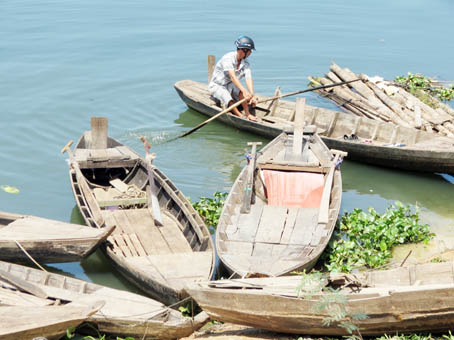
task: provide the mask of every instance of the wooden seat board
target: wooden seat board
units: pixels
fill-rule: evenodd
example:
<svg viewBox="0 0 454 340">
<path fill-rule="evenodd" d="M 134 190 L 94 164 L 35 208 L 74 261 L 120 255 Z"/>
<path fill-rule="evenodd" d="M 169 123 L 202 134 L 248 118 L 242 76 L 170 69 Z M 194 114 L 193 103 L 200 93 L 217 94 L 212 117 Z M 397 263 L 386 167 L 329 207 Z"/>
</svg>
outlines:
<svg viewBox="0 0 454 340">
<path fill-rule="evenodd" d="M 4 227 L 0 227 L 0 235 L 2 239 L 7 240 L 21 239 L 24 240 L 31 239 L 35 240 L 42 239 L 57 239 L 61 238 L 70 239 L 72 234 L 74 239 L 96 237 L 103 232 L 98 229 L 90 228 L 86 226 L 82 225 L 63 223 L 44 219 L 32 218 L 27 218 L 27 217 L 15 221 Z"/>
<path fill-rule="evenodd" d="M 231 240 L 224 242 L 224 246 L 226 247 L 226 253 L 239 254 L 250 255 L 252 254 L 253 246 L 253 242 L 229 241 Z"/>
<path fill-rule="evenodd" d="M 247 214 L 239 214 L 237 224 L 238 230 L 234 235 L 229 236 L 229 240 L 246 241 L 252 241 L 255 237 L 261 216 L 262 214 L 263 206 L 258 203 L 251 205 L 251 211 Z"/>
<path fill-rule="evenodd" d="M 287 215 L 287 207 L 277 206 L 273 206 L 265 205 L 263 209 L 255 238 L 255 242 L 274 243 L 279 243 L 281 238 L 282 233 L 284 228 Z"/>
<path fill-rule="evenodd" d="M 178 221 L 174 218 L 170 217 L 166 212 L 163 216 L 163 226 L 156 227 L 161 233 L 161 234 L 168 244 L 172 245 L 172 251 L 176 253 L 185 252 L 191 252 L 193 251 L 189 243 L 181 231 Z"/>
<path fill-rule="evenodd" d="M 319 209 L 313 208 L 299 208 L 294 227 L 290 240 L 289 244 L 304 245 L 309 245 L 312 238 L 313 233 L 318 224 L 318 215 Z"/>
<path fill-rule="evenodd" d="M 193 252 L 191 253 L 176 253 L 141 257 L 127 258 L 127 262 L 132 266 L 139 268 L 148 275 L 153 275 L 158 281 L 163 281 L 163 277 L 167 280 L 194 278 L 208 279 L 207 275 L 210 271 L 212 263 L 212 257 L 210 253 L 204 252 Z M 182 280 L 180 284 L 184 285 L 184 280 Z"/>
<path fill-rule="evenodd" d="M 154 225 L 154 223 L 150 213 L 148 209 L 144 208 L 145 209 L 132 209 L 128 210 L 128 217 L 130 221 L 134 226 L 134 231 L 146 250 L 150 254 L 169 254 L 172 252 L 171 247 L 166 241 L 162 235 L 159 229 L 160 227 Z"/>
<path fill-rule="evenodd" d="M 287 217 L 285 223 L 284 229 L 281 236 L 280 243 L 283 244 L 289 244 L 294 227 L 295 224 L 298 211 L 299 208 L 291 207 L 288 208 Z"/>
</svg>

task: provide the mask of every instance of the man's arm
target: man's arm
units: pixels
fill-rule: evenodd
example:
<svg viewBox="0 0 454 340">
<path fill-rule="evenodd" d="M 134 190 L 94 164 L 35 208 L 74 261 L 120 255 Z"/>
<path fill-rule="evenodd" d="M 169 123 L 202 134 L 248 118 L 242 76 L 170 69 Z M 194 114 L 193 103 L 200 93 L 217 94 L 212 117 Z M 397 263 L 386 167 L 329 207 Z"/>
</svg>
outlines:
<svg viewBox="0 0 454 340">
<path fill-rule="evenodd" d="M 250 94 L 254 91 L 250 92 L 251 88 L 253 91 L 253 87 L 252 78 L 250 78 L 246 79 L 246 83 L 249 90 L 249 91 L 243 86 L 240 80 L 236 77 L 235 72 L 234 70 L 229 70 L 228 73 L 234 85 L 239 88 L 239 89 L 243 94 L 245 98 L 249 101 L 253 98 L 252 94 Z"/>
</svg>

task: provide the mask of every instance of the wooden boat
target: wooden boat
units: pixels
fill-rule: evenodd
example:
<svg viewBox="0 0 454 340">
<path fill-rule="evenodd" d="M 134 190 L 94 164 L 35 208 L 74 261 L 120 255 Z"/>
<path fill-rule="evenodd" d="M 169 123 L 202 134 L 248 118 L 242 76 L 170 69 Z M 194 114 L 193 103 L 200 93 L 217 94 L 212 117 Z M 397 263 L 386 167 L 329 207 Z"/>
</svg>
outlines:
<svg viewBox="0 0 454 340">
<path fill-rule="evenodd" d="M 335 287 L 342 283 L 340 291 L 336 293 L 321 291 L 307 293 L 298 291 L 297 287 L 302 281 L 302 276 L 286 276 L 274 278 L 260 278 L 225 280 L 191 284 L 187 291 L 213 319 L 285 333 L 333 336 L 350 335 L 337 321 L 327 326 L 323 323 L 332 317 L 339 307 L 345 308 L 347 318 L 362 312 L 367 315 L 367 319 L 351 321 L 363 336 L 387 334 L 419 332 L 441 332 L 454 329 L 454 262 L 443 263 L 431 263 L 361 274 L 344 278 L 331 278 L 328 282 Z M 334 300 L 333 294 L 343 295 L 346 299 L 345 304 L 330 304 L 325 308 L 321 307 L 321 301 Z"/>
<path fill-rule="evenodd" d="M 116 229 L 108 239 L 109 244 L 103 248 L 117 269 L 129 280 L 152 297 L 166 303 L 174 303 L 186 297 L 182 289 L 186 283 L 195 280 L 208 280 L 212 277 L 215 261 L 214 245 L 208 229 L 189 201 L 159 169 L 144 160 L 135 152 L 111 137 L 107 137 L 107 122 L 106 122 L 102 149 L 93 142 L 97 140 L 96 125 L 92 117 L 92 130 L 85 133 L 75 147 L 70 170 L 70 179 L 76 201 L 87 225 L 97 228 L 103 228 L 115 225 Z"/>
<path fill-rule="evenodd" d="M 238 176 L 227 198 L 218 223 L 216 234 L 216 245 L 219 257 L 226 269 L 235 276 L 244 277 L 257 276 L 279 276 L 296 270 L 311 269 L 327 245 L 335 226 L 341 203 L 342 187 L 340 170 L 331 159 L 331 152 L 317 135 L 312 133 L 309 126 L 298 146 L 297 135 L 283 133 L 263 148 L 255 163 L 252 159 Z M 251 193 L 255 194 L 255 203 L 250 205 Z"/>
<path fill-rule="evenodd" d="M 97 230 L 81 225 L 66 223 L 38 217 L 4 212 L 0 212 L 0 259 L 17 263 L 30 263 L 30 259 L 24 251 L 24 250 L 35 260 L 40 263 L 48 263 L 71 262 L 79 261 L 89 255 L 112 233 L 114 226 L 109 227 L 104 230 Z"/>
<path fill-rule="evenodd" d="M 414 129 L 374 120 L 328 109 L 306 105 L 305 116 L 306 124 L 316 125 L 318 133 L 328 147 L 348 152 L 349 159 L 376 165 L 413 171 L 450 173 L 454 173 L 454 139 Z M 295 106 L 295 102 L 283 100 L 275 100 L 260 104 L 256 110 L 258 121 L 254 122 L 229 114 L 223 115 L 218 119 L 224 123 L 242 130 L 272 138 L 287 130 L 293 130 Z M 181 80 L 174 85 L 177 92 L 188 107 L 209 116 L 213 116 L 222 110 L 210 96 L 205 83 L 188 80 Z M 268 98 L 263 96 L 258 96 L 260 101 Z"/>
<path fill-rule="evenodd" d="M 208 319 L 207 313 L 201 312 L 193 319 L 184 316 L 178 311 L 167 307 L 159 302 L 141 295 L 106 287 L 85 281 L 6 262 L 0 262 L 0 297 L 3 304 L 19 306 L 45 306 L 59 301 L 67 306 L 95 305 L 99 301 L 105 302 L 96 313 L 88 317 L 87 321 L 96 325 L 100 332 L 111 333 L 122 337 L 131 336 L 137 339 L 174 339 L 187 336 L 202 326 Z M 24 292 L 25 289 L 40 296 L 34 296 Z M 2 274 L 7 280 L 2 279 Z"/>
<path fill-rule="evenodd" d="M 70 304 L 63 306 L 31 306 L 0 306 L 0 338 L 4 340 L 30 339 L 43 337 L 49 340 L 58 339 L 65 335 L 68 328 L 77 326 L 86 320 L 91 314 L 96 312 L 91 308 Z"/>
</svg>

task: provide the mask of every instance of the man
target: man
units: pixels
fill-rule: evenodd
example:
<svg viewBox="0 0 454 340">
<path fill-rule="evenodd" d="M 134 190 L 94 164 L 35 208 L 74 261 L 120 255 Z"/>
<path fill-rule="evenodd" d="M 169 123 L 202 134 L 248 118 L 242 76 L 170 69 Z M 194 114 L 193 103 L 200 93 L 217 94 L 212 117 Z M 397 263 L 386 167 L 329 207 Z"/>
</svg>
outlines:
<svg viewBox="0 0 454 340">
<path fill-rule="evenodd" d="M 256 117 L 249 112 L 249 105 L 255 106 L 257 100 L 254 95 L 253 81 L 249 63 L 247 59 L 255 48 L 253 40 L 247 36 L 241 35 L 235 42 L 237 50 L 226 54 L 218 61 L 215 67 L 212 78 L 209 84 L 208 89 L 211 95 L 222 103 L 226 107 L 231 106 L 234 102 L 247 98 L 246 102 L 242 103 L 243 110 L 246 118 L 252 121 L 256 121 Z M 233 114 L 239 117 L 244 117 L 237 107 L 232 109 Z M 243 86 L 240 80 L 245 77 L 247 89 Z"/>
</svg>

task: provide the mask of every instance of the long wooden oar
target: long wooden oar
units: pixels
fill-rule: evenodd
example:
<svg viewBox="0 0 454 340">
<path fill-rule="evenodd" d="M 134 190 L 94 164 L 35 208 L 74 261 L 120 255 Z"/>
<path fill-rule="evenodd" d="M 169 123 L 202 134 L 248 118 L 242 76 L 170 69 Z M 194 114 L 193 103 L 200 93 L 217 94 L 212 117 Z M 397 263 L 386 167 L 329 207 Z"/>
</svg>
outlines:
<svg viewBox="0 0 454 340">
<path fill-rule="evenodd" d="M 258 103 L 262 103 L 274 100 L 303 93 L 308 92 L 329 88 L 337 86 L 339 86 L 354 82 L 361 80 L 362 79 L 358 78 L 348 81 L 347 81 L 325 85 L 318 86 L 298 91 L 292 92 L 285 94 L 276 96 L 259 101 L 258 102 Z"/>
<path fill-rule="evenodd" d="M 220 116 L 231 111 L 233 108 L 237 107 L 247 100 L 247 98 L 245 98 L 233 104 L 224 110 L 208 119 L 190 130 L 177 137 L 177 139 L 183 137 L 187 136 L 187 135 L 191 134 L 199 129 L 208 123 L 214 120 Z"/>
<path fill-rule="evenodd" d="M 354 82 L 360 80 L 359 78 L 353 80 L 347 81 L 326 85 L 318 86 L 306 89 L 285 94 L 276 96 L 259 101 L 258 103 L 263 103 L 269 101 L 299 94 L 333 87 L 342 85 Z M 195 127 L 179 136 L 174 139 L 176 139 L 184 137 L 189 135 L 196 131 L 208 123 L 216 119 L 222 115 L 229 112 L 234 108 L 240 105 L 247 100 L 245 98 L 233 104 L 224 110 L 213 116 Z"/>
</svg>

